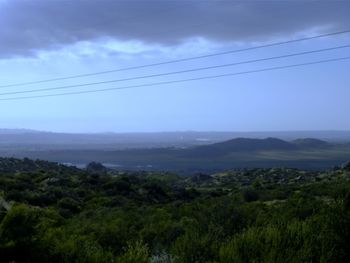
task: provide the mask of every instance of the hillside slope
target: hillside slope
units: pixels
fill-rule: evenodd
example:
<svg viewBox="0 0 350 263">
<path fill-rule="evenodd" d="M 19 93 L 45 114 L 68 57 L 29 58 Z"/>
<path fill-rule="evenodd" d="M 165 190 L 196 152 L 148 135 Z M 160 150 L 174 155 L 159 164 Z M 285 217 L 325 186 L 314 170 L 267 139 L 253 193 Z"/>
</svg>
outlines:
<svg viewBox="0 0 350 263">
<path fill-rule="evenodd" d="M 313 138 L 305 138 L 301 139 L 297 139 L 292 141 L 292 143 L 296 145 L 301 148 L 323 148 L 330 147 L 331 145 L 331 144 L 325 141 Z"/>
<path fill-rule="evenodd" d="M 209 145 L 195 147 L 190 149 L 184 150 L 183 153 L 187 156 L 199 157 L 202 156 L 214 156 L 225 155 L 232 152 L 245 152 L 254 151 L 287 150 L 295 150 L 298 148 L 294 144 L 275 138 L 258 139 L 244 138 L 238 138 L 222 142 Z"/>
</svg>

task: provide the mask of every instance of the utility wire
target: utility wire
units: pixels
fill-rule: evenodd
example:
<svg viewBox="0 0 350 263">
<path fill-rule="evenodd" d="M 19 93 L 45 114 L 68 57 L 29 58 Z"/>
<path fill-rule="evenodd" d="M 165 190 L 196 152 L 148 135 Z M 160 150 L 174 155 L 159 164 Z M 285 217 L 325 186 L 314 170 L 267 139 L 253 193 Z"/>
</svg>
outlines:
<svg viewBox="0 0 350 263">
<path fill-rule="evenodd" d="M 216 75 L 207 76 L 201 77 L 178 80 L 159 82 L 137 85 L 128 86 L 111 88 L 83 91 L 71 92 L 54 94 L 31 96 L 23 97 L 1 98 L 0 101 L 21 100 L 25 99 L 29 99 L 49 97 L 54 97 L 72 95 L 92 93 L 102 92 L 109 91 L 135 88 L 156 86 L 163 85 L 188 82 L 201 80 L 214 79 L 225 77 L 241 75 L 270 71 L 290 68 L 294 68 L 303 66 L 319 64 L 348 60 L 350 59 L 350 55 L 349 57 L 343 57 L 331 59 L 315 61 L 311 62 L 296 64 L 281 66 L 266 68 L 255 70 L 246 71 L 231 73 Z"/>
<path fill-rule="evenodd" d="M 63 77 L 54 78 L 43 80 L 34 81 L 17 83 L 4 85 L 0 85 L 0 88 L 5 88 L 9 87 L 22 86 L 37 84 L 58 81 L 86 77 L 118 72 L 132 70 L 157 66 L 188 61 L 206 58 L 242 52 L 264 48 L 276 46 L 293 43 L 320 38 L 350 33 L 350 29 L 347 30 L 318 35 L 285 41 L 278 42 L 246 48 L 227 51 L 198 56 L 196 56 L 174 60 L 171 60 L 163 62 L 142 65 L 122 68 L 91 73 L 82 74 L 74 75 Z"/>
<path fill-rule="evenodd" d="M 69 89 L 97 85 L 128 81 L 134 80 L 145 79 L 149 78 L 166 76 L 193 72 L 206 70 L 233 66 L 272 60 L 290 57 L 305 55 L 314 53 L 318 53 L 328 51 L 341 49 L 350 47 L 350 44 L 346 45 L 328 48 L 308 51 L 277 56 L 258 59 L 238 62 L 218 65 L 190 69 L 163 73 L 147 75 L 127 78 L 96 82 L 71 85 L 48 88 L 46 88 L 29 90 L 8 92 L 0 93 L 0 96 L 9 95 L 21 94 L 32 93 L 47 91 Z"/>
</svg>

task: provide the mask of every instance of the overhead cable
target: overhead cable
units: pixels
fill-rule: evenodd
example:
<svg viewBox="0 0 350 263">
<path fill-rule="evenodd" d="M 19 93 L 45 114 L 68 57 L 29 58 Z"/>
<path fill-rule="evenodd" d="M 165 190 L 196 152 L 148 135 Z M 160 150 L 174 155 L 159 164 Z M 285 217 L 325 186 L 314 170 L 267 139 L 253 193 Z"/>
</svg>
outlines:
<svg viewBox="0 0 350 263">
<path fill-rule="evenodd" d="M 269 57 L 258 59 L 237 62 L 204 67 L 188 69 L 186 70 L 175 71 L 162 73 L 147 75 L 119 79 L 94 82 L 85 83 L 70 85 L 47 88 L 43 88 L 27 90 L 6 92 L 0 93 L 0 96 L 9 95 L 21 94 L 41 92 L 48 91 L 68 89 L 78 88 L 82 87 L 98 85 L 129 81 L 136 80 L 167 76 L 187 73 L 213 69 L 221 68 L 253 63 L 273 60 L 291 57 L 323 52 L 347 48 L 349 48 L 350 44 L 346 45 L 334 47 L 315 50 L 307 51 L 296 53 L 292 53 L 284 55 Z"/>
<path fill-rule="evenodd" d="M 333 62 L 349 60 L 350 56 L 348 57 L 343 57 L 331 59 L 302 63 L 282 66 L 273 67 L 254 70 L 223 74 L 218 75 L 214 75 L 176 80 L 144 84 L 127 86 L 110 88 L 98 89 L 93 90 L 81 91 L 63 93 L 40 95 L 32 96 L 20 97 L 0 98 L 0 101 L 20 100 L 29 99 L 51 97 L 65 96 L 72 95 L 83 94 L 103 92 L 117 90 L 138 88 L 165 85 L 177 83 L 181 83 L 195 81 L 203 80 L 214 79 L 225 77 L 230 77 L 234 76 L 250 74 L 254 73 L 285 69 L 289 68 L 293 68 L 311 65 L 328 63 Z"/>
<path fill-rule="evenodd" d="M 58 81 L 79 78 L 99 75 L 118 72 L 139 69 L 153 67 L 163 65 L 176 63 L 183 62 L 200 59 L 236 53 L 254 50 L 264 48 L 283 45 L 288 44 L 321 38 L 328 37 L 350 33 L 350 29 L 346 30 L 317 35 L 301 38 L 284 41 L 276 42 L 239 49 L 232 50 L 214 53 L 205 55 L 195 56 L 185 58 L 154 63 L 134 66 L 116 69 L 102 71 L 90 73 L 72 75 L 68 76 L 47 79 L 41 80 L 24 82 L 9 84 L 0 85 L 0 88 L 6 88 L 11 87 L 32 85 L 37 84 Z"/>
</svg>

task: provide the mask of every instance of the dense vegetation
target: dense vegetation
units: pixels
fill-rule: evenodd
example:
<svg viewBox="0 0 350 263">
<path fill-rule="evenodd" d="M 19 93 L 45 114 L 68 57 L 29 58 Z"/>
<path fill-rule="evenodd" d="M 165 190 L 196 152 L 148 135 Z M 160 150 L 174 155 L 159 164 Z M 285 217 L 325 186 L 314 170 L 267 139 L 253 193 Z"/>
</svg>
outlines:
<svg viewBox="0 0 350 263">
<path fill-rule="evenodd" d="M 155 172 L 113 172 L 96 163 L 90 164 L 86 170 L 40 161 L 9 159 L 0 159 L 0 262 L 94 262 L 153 263 L 180 262 L 189 263 L 216 262 L 350 262 L 350 171 L 349 166 L 326 172 L 311 172 L 292 169 L 256 169 L 231 171 L 214 175 L 198 174 L 191 177 L 181 177 L 174 174 Z"/>
</svg>

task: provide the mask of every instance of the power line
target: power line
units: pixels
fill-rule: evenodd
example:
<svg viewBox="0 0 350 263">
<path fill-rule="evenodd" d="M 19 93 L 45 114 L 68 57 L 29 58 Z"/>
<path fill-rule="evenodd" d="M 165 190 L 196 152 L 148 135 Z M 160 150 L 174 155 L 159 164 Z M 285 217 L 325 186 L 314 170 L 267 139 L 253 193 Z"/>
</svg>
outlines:
<svg viewBox="0 0 350 263">
<path fill-rule="evenodd" d="M 159 82 L 137 85 L 128 86 L 111 88 L 83 91 L 72 92 L 53 94 L 32 96 L 22 97 L 18 97 L 6 98 L 0 99 L 0 101 L 20 100 L 27 99 L 39 98 L 50 97 L 54 97 L 72 95 L 92 93 L 102 92 L 115 90 L 130 89 L 135 88 L 156 86 L 187 82 L 202 80 L 233 76 L 249 74 L 277 70 L 291 68 L 293 68 L 310 65 L 320 64 L 339 61 L 350 60 L 350 55 L 349 57 L 345 57 L 316 61 L 304 63 L 282 66 L 266 68 L 256 70 L 246 71 L 216 75 L 207 76 L 201 77 L 178 80 Z"/>
<path fill-rule="evenodd" d="M 346 45 L 328 48 L 308 51 L 277 56 L 258 59 L 238 62 L 218 65 L 204 67 L 196 68 L 185 70 L 154 74 L 127 78 L 112 80 L 96 82 L 71 85 L 48 88 L 46 88 L 29 90 L 8 92 L 0 93 L 0 96 L 30 93 L 40 92 L 47 91 L 69 89 L 97 85 L 128 81 L 157 77 L 173 75 L 186 73 L 206 70 L 227 67 L 239 65 L 259 62 L 272 60 L 284 58 L 304 55 L 308 54 L 317 53 L 345 48 L 349 48 L 350 44 Z"/>
<path fill-rule="evenodd" d="M 230 54 L 242 52 L 264 48 L 299 42 L 309 40 L 331 36 L 339 35 L 343 34 L 350 33 L 350 29 L 347 30 L 318 35 L 285 41 L 278 42 L 246 48 L 227 51 L 198 56 L 196 56 L 174 60 L 165 61 L 165 62 L 154 63 L 136 66 L 122 68 L 91 73 L 82 74 L 74 75 L 63 77 L 54 78 L 43 80 L 34 81 L 17 83 L 5 85 L 0 85 L 0 88 L 5 88 L 9 87 L 22 86 L 37 84 L 58 81 L 86 77 L 99 75 L 118 72 L 138 69 L 158 66 L 163 65 L 176 63 L 194 60 Z"/>
</svg>

